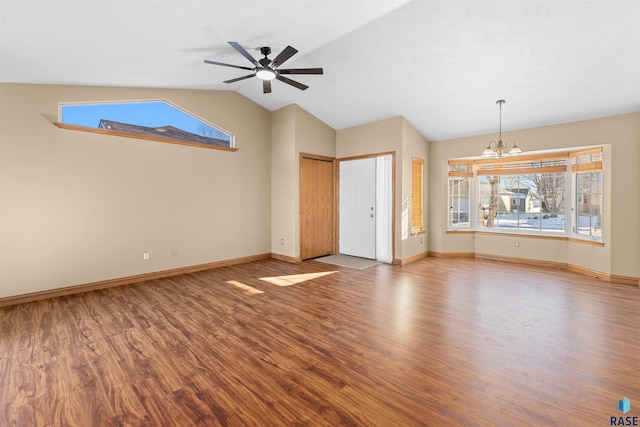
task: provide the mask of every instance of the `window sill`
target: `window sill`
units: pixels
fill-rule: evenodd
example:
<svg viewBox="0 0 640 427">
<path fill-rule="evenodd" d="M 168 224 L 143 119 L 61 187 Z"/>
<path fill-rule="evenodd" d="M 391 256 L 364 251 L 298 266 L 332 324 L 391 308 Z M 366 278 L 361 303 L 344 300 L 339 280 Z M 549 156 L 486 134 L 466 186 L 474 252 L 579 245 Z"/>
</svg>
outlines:
<svg viewBox="0 0 640 427">
<path fill-rule="evenodd" d="M 480 230 L 476 230 L 476 235 L 494 235 L 516 237 L 533 238 L 553 240 L 567 240 L 568 238 L 565 233 L 556 233 L 544 232 L 536 233 L 518 232 L 497 230 L 495 231 Z"/>
<path fill-rule="evenodd" d="M 204 144 L 167 138 L 159 138 L 146 135 L 122 132 L 104 129 L 80 126 L 57 122 L 53 123 L 58 127 L 64 129 L 79 131 L 123 137 L 146 140 L 183 145 L 211 149 L 229 151 L 237 151 L 238 148 Z"/>
<path fill-rule="evenodd" d="M 601 241 L 597 241 L 589 239 L 585 239 L 574 237 L 569 237 L 565 235 L 536 234 L 507 232 L 499 231 L 483 231 L 466 229 L 468 230 L 462 230 L 448 229 L 445 233 L 454 235 L 459 234 L 489 235 L 493 236 L 514 237 L 535 239 L 556 240 L 562 240 L 582 244 L 602 247 L 606 244 Z"/>
<path fill-rule="evenodd" d="M 584 244 L 603 247 L 604 246 L 605 246 L 604 242 L 595 240 L 582 238 L 574 237 L 569 237 L 566 239 L 570 242 Z"/>
</svg>

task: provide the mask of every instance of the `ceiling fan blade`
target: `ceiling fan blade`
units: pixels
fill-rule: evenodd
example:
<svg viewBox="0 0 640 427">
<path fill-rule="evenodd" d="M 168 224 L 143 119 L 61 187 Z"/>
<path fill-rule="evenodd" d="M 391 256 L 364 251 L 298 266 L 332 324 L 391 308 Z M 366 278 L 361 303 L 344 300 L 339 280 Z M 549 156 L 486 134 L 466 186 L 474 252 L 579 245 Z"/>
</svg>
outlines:
<svg viewBox="0 0 640 427">
<path fill-rule="evenodd" d="M 230 45 L 235 49 L 248 60 L 257 67 L 259 67 L 259 65 L 255 58 L 250 54 L 238 43 L 229 41 L 228 44 Z"/>
<path fill-rule="evenodd" d="M 250 74 L 245 76 L 240 77 L 224 81 L 224 83 L 232 83 L 246 79 L 251 78 L 255 76 L 255 72 L 254 74 Z"/>
<path fill-rule="evenodd" d="M 271 93 L 271 81 L 269 80 L 263 80 L 263 93 Z"/>
<path fill-rule="evenodd" d="M 229 67 L 242 69 L 249 70 L 253 70 L 253 68 L 246 67 L 230 64 L 218 62 L 216 61 L 204 60 L 205 63 L 210 64 L 224 66 Z"/>
<path fill-rule="evenodd" d="M 296 49 L 290 46 L 288 46 L 271 62 L 271 67 L 274 68 L 282 64 L 298 52 Z"/>
<path fill-rule="evenodd" d="M 281 74 L 323 74 L 323 69 L 321 68 L 301 68 L 299 69 L 280 69 L 276 71 Z"/>
<path fill-rule="evenodd" d="M 288 78 L 284 77 L 280 75 L 276 75 L 276 79 L 293 86 L 301 90 L 305 90 L 309 87 L 308 86 Z"/>
</svg>

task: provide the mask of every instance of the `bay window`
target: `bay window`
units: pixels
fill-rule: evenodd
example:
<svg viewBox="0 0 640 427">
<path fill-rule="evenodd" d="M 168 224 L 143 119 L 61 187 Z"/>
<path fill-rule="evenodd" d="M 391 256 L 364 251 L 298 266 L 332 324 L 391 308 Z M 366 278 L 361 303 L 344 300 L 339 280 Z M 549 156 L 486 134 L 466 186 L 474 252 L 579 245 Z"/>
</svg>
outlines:
<svg viewBox="0 0 640 427">
<path fill-rule="evenodd" d="M 448 229 L 452 231 L 468 230 L 554 235 L 572 235 L 593 240 L 602 240 L 602 146 L 595 149 L 570 152 L 535 154 L 497 159 L 457 159 L 448 161 Z"/>
</svg>

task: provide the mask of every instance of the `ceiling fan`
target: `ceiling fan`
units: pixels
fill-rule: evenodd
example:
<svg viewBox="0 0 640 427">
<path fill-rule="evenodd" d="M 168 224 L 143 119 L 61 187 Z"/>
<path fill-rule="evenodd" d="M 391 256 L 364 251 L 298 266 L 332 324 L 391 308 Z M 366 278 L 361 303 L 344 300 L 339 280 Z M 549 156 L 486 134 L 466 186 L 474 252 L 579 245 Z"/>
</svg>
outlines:
<svg viewBox="0 0 640 427">
<path fill-rule="evenodd" d="M 271 93 L 271 80 L 275 79 L 295 87 L 301 90 L 306 90 L 308 86 L 282 75 L 299 74 L 323 74 L 323 68 L 307 68 L 283 69 L 277 68 L 299 51 L 289 45 L 272 60 L 267 57 L 271 52 L 271 47 L 261 47 L 260 50 L 264 58 L 257 60 L 245 49 L 239 43 L 230 41 L 229 44 L 254 65 L 254 68 L 208 60 L 204 60 L 205 63 L 210 64 L 242 69 L 252 71 L 252 73 L 247 75 L 224 81 L 224 83 L 232 83 L 253 77 L 257 77 L 263 81 L 263 93 Z"/>
</svg>

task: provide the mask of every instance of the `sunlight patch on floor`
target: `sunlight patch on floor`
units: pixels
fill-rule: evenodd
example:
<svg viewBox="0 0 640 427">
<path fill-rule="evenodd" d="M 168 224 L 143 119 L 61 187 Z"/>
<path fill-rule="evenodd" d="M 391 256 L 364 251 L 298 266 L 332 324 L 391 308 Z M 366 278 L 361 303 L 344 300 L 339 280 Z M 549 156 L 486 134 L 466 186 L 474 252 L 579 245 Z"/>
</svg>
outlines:
<svg viewBox="0 0 640 427">
<path fill-rule="evenodd" d="M 260 278 L 258 279 L 278 286 L 289 286 L 297 284 L 320 277 L 336 273 L 336 271 L 329 271 L 325 272 L 310 273 L 293 275 Z"/>
<path fill-rule="evenodd" d="M 264 293 L 264 291 L 257 289 L 243 283 L 236 281 L 232 280 L 225 282 L 232 285 L 245 291 L 244 293 L 247 294 L 260 294 Z"/>
</svg>

